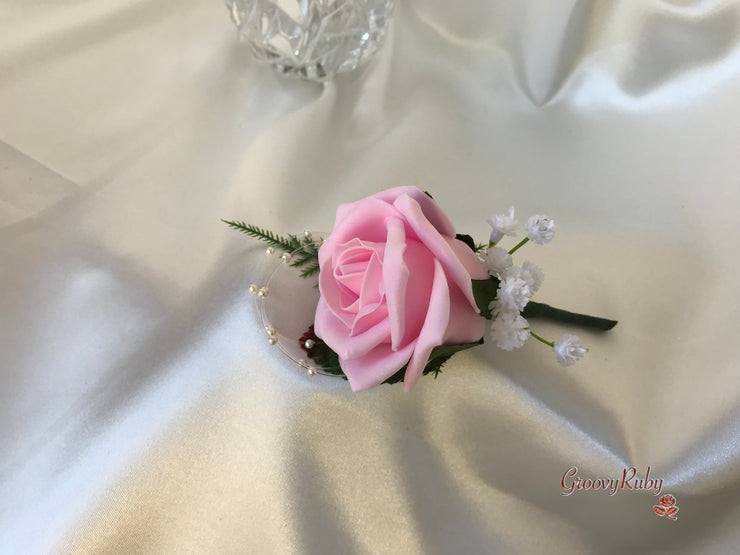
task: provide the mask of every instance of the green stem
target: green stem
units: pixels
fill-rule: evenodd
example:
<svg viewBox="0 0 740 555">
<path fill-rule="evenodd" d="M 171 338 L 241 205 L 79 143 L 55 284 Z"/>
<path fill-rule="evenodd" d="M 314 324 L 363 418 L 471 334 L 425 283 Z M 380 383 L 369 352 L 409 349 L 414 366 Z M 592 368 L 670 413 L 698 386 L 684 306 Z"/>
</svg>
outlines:
<svg viewBox="0 0 740 555">
<path fill-rule="evenodd" d="M 605 331 L 612 329 L 617 323 L 617 321 L 603 318 L 580 314 L 571 312 L 553 307 L 547 304 L 530 301 L 525 307 L 521 314 L 525 318 L 538 318 L 536 317 L 548 318 L 560 322 L 598 330 Z"/>
<path fill-rule="evenodd" d="M 536 334 L 530 329 L 530 335 L 539 341 L 551 347 L 554 347 L 554 342 L 552 342 L 548 341 Z"/>
<path fill-rule="evenodd" d="M 509 251 L 510 256 L 512 254 L 529 241 L 529 237 L 526 237 L 521 241 Z"/>
</svg>

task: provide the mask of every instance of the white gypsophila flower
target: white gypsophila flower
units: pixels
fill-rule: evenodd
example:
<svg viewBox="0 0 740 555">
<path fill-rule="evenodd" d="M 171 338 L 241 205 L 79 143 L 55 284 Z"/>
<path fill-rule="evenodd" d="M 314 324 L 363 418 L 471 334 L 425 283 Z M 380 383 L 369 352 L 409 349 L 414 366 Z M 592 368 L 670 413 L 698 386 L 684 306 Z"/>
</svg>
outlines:
<svg viewBox="0 0 740 555">
<path fill-rule="evenodd" d="M 508 214 L 497 214 L 486 220 L 493 229 L 490 236 L 490 241 L 493 243 L 497 243 L 502 239 L 504 235 L 515 236 L 518 225 L 518 221 L 515 217 L 514 207 L 512 206 L 509 210 Z"/>
<path fill-rule="evenodd" d="M 544 244 L 550 242 L 553 238 L 555 226 L 554 220 L 544 215 L 536 215 L 529 218 L 525 227 L 530 240 L 538 244 Z"/>
<path fill-rule="evenodd" d="M 488 307 L 492 315 L 492 319 L 496 319 L 499 315 L 510 312 L 502 306 L 498 301 L 494 299 L 494 300 L 489 303 Z"/>
<path fill-rule="evenodd" d="M 588 349 L 584 347 L 579 337 L 571 334 L 565 334 L 560 339 L 553 347 L 556 356 L 557 362 L 563 366 L 570 366 L 583 357 L 588 350 Z"/>
<path fill-rule="evenodd" d="M 522 266 L 522 271 L 530 276 L 526 280 L 530 286 L 533 293 L 537 291 L 543 283 L 545 275 L 543 271 L 538 266 L 533 263 L 529 261 L 525 261 Z"/>
<path fill-rule="evenodd" d="M 526 262 L 522 267 L 512 266 L 506 269 L 503 275 L 504 278 L 511 279 L 519 278 L 525 281 L 530 290 L 531 294 L 534 294 L 540 287 L 544 279 L 544 273 L 535 265 L 530 262 Z"/>
<path fill-rule="evenodd" d="M 503 309 L 520 312 L 530 300 L 532 292 L 527 282 L 516 275 L 508 275 L 510 268 L 506 276 L 500 282 L 497 294 L 497 300 Z"/>
<path fill-rule="evenodd" d="M 483 257 L 484 262 L 489 274 L 492 276 L 502 276 L 513 264 L 512 256 L 508 252 L 507 250 L 500 247 L 489 247 L 486 251 Z"/>
<path fill-rule="evenodd" d="M 496 344 L 500 348 L 508 351 L 522 347 L 529 336 L 529 325 L 526 319 L 516 312 L 504 312 L 499 314 L 492 323 L 490 330 L 490 337 Z"/>
</svg>

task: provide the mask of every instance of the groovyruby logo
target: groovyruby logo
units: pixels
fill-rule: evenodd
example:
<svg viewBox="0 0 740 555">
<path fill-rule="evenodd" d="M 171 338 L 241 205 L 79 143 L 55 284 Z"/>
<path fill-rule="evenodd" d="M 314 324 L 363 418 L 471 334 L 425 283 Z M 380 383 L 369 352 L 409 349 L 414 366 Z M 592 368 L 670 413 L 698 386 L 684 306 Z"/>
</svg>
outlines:
<svg viewBox="0 0 740 555">
<path fill-rule="evenodd" d="M 653 510 L 656 515 L 665 517 L 671 520 L 677 520 L 676 514 L 679 509 L 676 503 L 676 499 L 673 495 L 667 494 L 659 498 L 659 505 L 654 505 Z"/>
<path fill-rule="evenodd" d="M 649 493 L 656 497 L 662 495 L 664 480 L 660 478 L 651 477 L 651 467 L 647 466 L 643 476 L 636 467 L 624 468 L 620 476 L 585 477 L 579 474 L 579 469 L 575 466 L 571 466 L 560 478 L 561 496 L 569 496 L 582 493 L 589 494 L 604 494 L 608 496 L 613 496 L 622 492 Z M 663 494 L 652 508 L 655 514 L 675 521 L 679 510 L 675 496 L 668 494 Z"/>
<path fill-rule="evenodd" d="M 595 492 L 613 496 L 620 492 L 648 492 L 655 496 L 662 494 L 663 479 L 650 477 L 651 467 L 647 466 L 644 477 L 640 477 L 637 467 L 624 468 L 620 476 L 608 477 L 584 477 L 579 475 L 578 467 L 572 465 L 562 476 L 560 483 L 562 496 L 570 496 L 576 493 L 585 492 Z"/>
</svg>

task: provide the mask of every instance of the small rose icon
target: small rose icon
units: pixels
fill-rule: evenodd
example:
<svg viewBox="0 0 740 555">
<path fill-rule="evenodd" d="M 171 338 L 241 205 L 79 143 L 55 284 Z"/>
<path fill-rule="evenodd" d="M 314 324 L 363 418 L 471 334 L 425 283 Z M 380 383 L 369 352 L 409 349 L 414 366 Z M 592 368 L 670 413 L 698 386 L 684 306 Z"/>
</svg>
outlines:
<svg viewBox="0 0 740 555">
<path fill-rule="evenodd" d="M 665 516 L 665 517 L 672 520 L 677 520 L 677 516 L 675 516 L 679 509 L 675 504 L 676 502 L 676 498 L 670 494 L 666 494 L 659 499 L 659 505 L 653 506 L 653 510 L 657 516 Z"/>
</svg>

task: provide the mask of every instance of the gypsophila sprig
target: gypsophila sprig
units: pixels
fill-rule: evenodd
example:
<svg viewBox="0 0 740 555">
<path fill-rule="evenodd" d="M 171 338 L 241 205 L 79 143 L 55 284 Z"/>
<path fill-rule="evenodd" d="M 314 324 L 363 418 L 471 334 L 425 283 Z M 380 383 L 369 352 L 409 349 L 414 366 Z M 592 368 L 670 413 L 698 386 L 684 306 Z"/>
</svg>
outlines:
<svg viewBox="0 0 740 555">
<path fill-rule="evenodd" d="M 497 299 L 502 307 L 507 310 L 520 312 L 524 308 L 531 298 L 532 292 L 528 283 L 518 275 L 518 272 L 512 272 L 513 268 L 509 268 L 500 283 L 497 294 Z M 515 269 L 521 270 L 519 267 Z"/>
<path fill-rule="evenodd" d="M 522 273 L 530 288 L 533 293 L 537 292 L 544 280 L 544 272 L 536 265 L 529 261 L 525 261 L 522 266 Z"/>
<path fill-rule="evenodd" d="M 565 311 L 531 299 L 542 287 L 544 271 L 528 259 L 518 266 L 512 256 L 529 242 L 545 244 L 553 240 L 555 225 L 550 217 L 538 214 L 527 219 L 526 236 L 512 247 L 498 245 L 506 237 L 515 237 L 518 225 L 514 207 L 487 220 L 492 229 L 488 243 L 477 243 L 470 235 L 458 233 L 429 193 L 414 187 L 397 187 L 342 206 L 338 209 L 333 233 L 323 239 L 312 237 L 308 230 L 303 237 L 292 235 L 283 236 L 244 222 L 223 220 L 232 228 L 268 244 L 267 254 L 299 270 L 302 278 L 318 274 L 319 298 L 312 325 L 295 342 L 305 354 L 293 359 L 312 376 L 318 373 L 343 376 L 355 392 L 383 383 L 403 382 L 405 391 L 411 389 L 422 375 L 439 376 L 442 367 L 454 354 L 482 344 L 487 320 L 491 321 L 487 337 L 501 349 L 509 351 L 524 347 L 530 336 L 552 349 L 559 364 L 570 367 L 588 352 L 579 338 L 567 332 L 556 342 L 545 339 L 532 330 L 531 321 L 544 317 L 570 326 L 581 326 L 596 330 L 609 330 L 617 321 Z M 264 320 L 271 311 L 263 304 L 261 313 L 269 345 L 282 345 L 285 335 L 281 323 Z M 249 291 L 262 303 L 284 294 L 268 284 L 250 284 Z"/>
<path fill-rule="evenodd" d="M 563 366 L 570 366 L 574 364 L 584 356 L 588 350 L 583 345 L 579 337 L 572 334 L 565 334 L 560 338 L 561 339 L 552 346 L 555 353 L 557 362 Z"/>
<path fill-rule="evenodd" d="M 502 277 L 506 270 L 513 265 L 513 261 L 512 257 L 507 250 L 500 247 L 493 246 L 487 249 L 483 256 L 483 260 L 489 275 L 497 277 Z"/>
<path fill-rule="evenodd" d="M 479 305 L 483 313 L 492 320 L 490 336 L 499 347 L 505 350 L 519 349 L 530 335 L 555 350 L 557 362 L 569 366 L 584 356 L 587 351 L 576 335 L 566 334 L 557 344 L 541 337 L 531 330 L 528 318 L 544 317 L 573 325 L 582 325 L 594 329 L 607 330 L 616 325 L 616 321 L 574 313 L 555 308 L 543 303 L 531 302 L 531 298 L 540 288 L 544 280 L 544 271 L 528 259 L 520 266 L 514 265 L 512 255 L 529 242 L 540 244 L 550 243 L 554 235 L 555 224 L 551 217 L 537 214 L 529 218 L 525 227 L 528 235 L 508 251 L 498 246 L 490 246 L 481 257 L 490 277 L 490 283 L 484 281 L 475 288 L 478 293 Z M 497 215 L 487 221 L 494 229 L 493 239 L 497 242 L 505 236 L 504 231 L 511 231 L 515 224 L 513 206 L 507 215 Z"/>
<path fill-rule="evenodd" d="M 550 218 L 544 215 L 536 215 L 529 218 L 525 227 L 529 240 L 530 240 L 537 244 L 544 244 L 548 243 L 553 239 L 555 227 L 554 221 Z"/>
<path fill-rule="evenodd" d="M 522 347 L 530 335 L 529 328 L 529 324 L 526 319 L 521 316 L 519 312 L 510 312 L 504 311 L 499 313 L 495 320 L 491 323 L 490 336 L 499 348 L 508 351 Z"/>
<path fill-rule="evenodd" d="M 529 261 L 525 261 L 522 267 L 512 266 L 507 269 L 504 274 L 504 278 L 513 280 L 518 279 L 522 280 L 529 287 L 530 297 L 538 290 L 544 280 L 544 274 L 541 269 Z M 524 308 L 523 305 L 520 310 Z"/>
<path fill-rule="evenodd" d="M 505 236 L 515 236 L 518 228 L 518 221 L 515 217 L 515 212 L 514 207 L 510 207 L 508 214 L 496 214 L 487 220 L 492 229 L 490 236 L 490 244 L 494 245 L 500 241 Z"/>
</svg>

